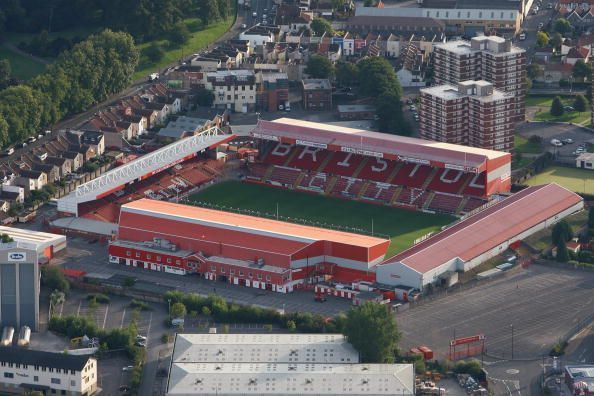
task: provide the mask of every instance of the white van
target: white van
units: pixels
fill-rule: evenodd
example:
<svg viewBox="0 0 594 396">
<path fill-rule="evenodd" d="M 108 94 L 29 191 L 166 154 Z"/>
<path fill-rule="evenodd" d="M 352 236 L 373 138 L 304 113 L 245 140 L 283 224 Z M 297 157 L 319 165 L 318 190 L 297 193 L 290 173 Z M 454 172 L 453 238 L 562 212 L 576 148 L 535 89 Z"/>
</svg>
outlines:
<svg viewBox="0 0 594 396">
<path fill-rule="evenodd" d="M 551 145 L 552 145 L 556 147 L 560 147 L 564 145 L 563 144 L 560 140 L 556 139 L 553 139 L 550 141 Z"/>
</svg>

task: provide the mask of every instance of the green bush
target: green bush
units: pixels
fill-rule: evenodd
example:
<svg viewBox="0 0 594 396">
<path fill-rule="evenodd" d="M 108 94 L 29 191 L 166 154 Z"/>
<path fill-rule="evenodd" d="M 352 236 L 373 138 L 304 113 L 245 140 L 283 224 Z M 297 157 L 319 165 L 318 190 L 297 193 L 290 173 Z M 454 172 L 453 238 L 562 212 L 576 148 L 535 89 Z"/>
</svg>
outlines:
<svg viewBox="0 0 594 396">
<path fill-rule="evenodd" d="M 46 266 L 41 269 L 41 284 L 53 290 L 58 290 L 63 292 L 67 294 L 70 288 L 70 283 L 65 277 L 61 270 L 57 267 L 52 267 Z"/>
<path fill-rule="evenodd" d="M 133 299 L 128 306 L 134 309 L 139 309 L 143 311 L 152 310 L 152 308 L 145 302 L 135 299 Z"/>
<path fill-rule="evenodd" d="M 87 294 L 86 299 L 88 301 L 94 300 L 98 303 L 104 304 L 108 304 L 110 303 L 110 299 L 107 295 L 100 293 L 89 293 L 91 294 Z"/>
<path fill-rule="evenodd" d="M 462 360 L 457 362 L 456 363 L 453 370 L 455 373 L 459 373 L 468 374 L 476 378 L 480 375 L 481 371 L 481 366 L 480 361 L 475 359 L 471 359 L 467 361 Z"/>
</svg>

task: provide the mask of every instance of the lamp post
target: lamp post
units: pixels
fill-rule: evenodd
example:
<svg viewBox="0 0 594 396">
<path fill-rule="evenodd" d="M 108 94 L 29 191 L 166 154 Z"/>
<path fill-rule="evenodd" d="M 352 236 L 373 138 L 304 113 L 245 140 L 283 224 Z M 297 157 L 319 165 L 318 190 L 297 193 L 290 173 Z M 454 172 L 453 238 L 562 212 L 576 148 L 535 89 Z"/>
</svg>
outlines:
<svg viewBox="0 0 594 396">
<path fill-rule="evenodd" d="M 168 312 L 169 318 L 171 321 L 171 315 L 170 311 L 171 307 L 171 299 L 166 300 L 168 301 Z"/>
<path fill-rule="evenodd" d="M 514 355 L 514 328 L 513 324 L 510 325 L 511 329 L 511 358 L 513 361 Z"/>
</svg>

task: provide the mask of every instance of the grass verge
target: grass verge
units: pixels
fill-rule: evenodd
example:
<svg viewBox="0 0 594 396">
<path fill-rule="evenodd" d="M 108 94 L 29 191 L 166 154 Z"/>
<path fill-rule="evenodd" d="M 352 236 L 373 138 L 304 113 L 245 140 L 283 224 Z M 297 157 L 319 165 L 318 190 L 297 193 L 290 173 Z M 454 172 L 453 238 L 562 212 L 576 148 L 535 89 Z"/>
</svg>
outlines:
<svg viewBox="0 0 594 396">
<path fill-rule="evenodd" d="M 46 67 L 45 65 L 27 57 L 21 55 L 3 46 L 0 46 L 0 59 L 8 59 L 11 66 L 11 73 L 14 78 L 25 80 L 28 80 L 44 72 Z"/>
<path fill-rule="evenodd" d="M 581 193 L 594 194 L 594 182 L 593 171 L 566 167 L 552 166 L 547 168 L 542 172 L 526 181 L 527 185 L 539 185 L 554 182 L 574 192 Z"/>
</svg>

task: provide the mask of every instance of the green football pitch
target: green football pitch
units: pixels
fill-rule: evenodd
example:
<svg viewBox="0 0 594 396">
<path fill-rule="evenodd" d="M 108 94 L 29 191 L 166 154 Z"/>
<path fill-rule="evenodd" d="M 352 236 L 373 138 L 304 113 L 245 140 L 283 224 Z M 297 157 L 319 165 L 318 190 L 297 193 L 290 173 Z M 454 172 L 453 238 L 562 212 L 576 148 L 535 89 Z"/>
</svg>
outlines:
<svg viewBox="0 0 594 396">
<path fill-rule="evenodd" d="M 229 181 L 214 185 L 190 197 L 188 200 L 217 205 L 224 209 L 233 210 L 238 209 L 269 214 L 276 217 L 277 204 L 279 219 L 287 218 L 307 220 L 318 226 L 330 225 L 354 228 L 371 233 L 373 227 L 374 235 L 388 237 L 392 240 L 386 257 L 391 256 L 411 246 L 414 240 L 432 231 L 438 231 L 441 227 L 455 221 L 452 216 L 423 213 L 396 208 L 306 193 L 235 181 Z"/>
</svg>

